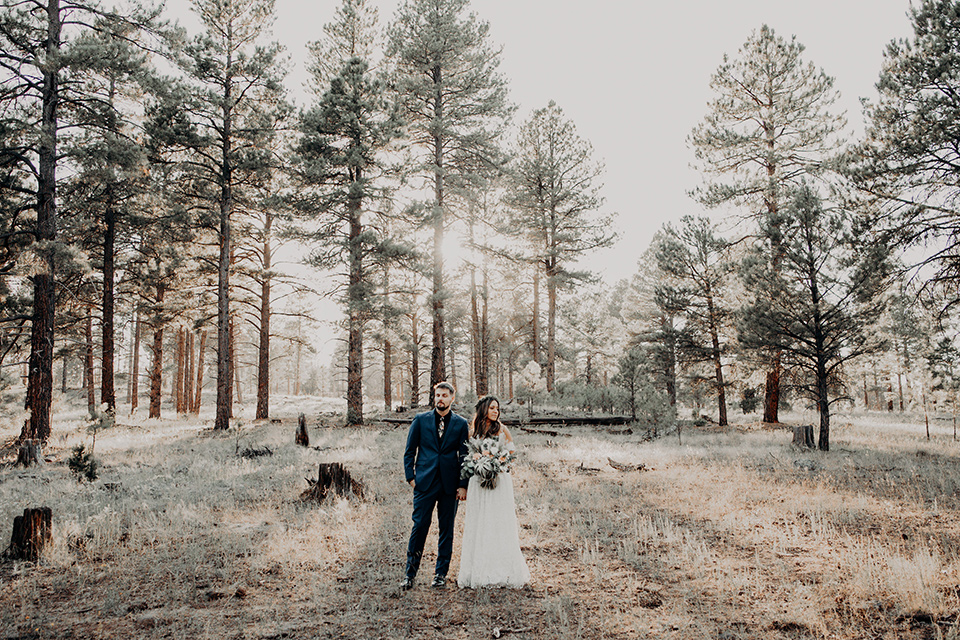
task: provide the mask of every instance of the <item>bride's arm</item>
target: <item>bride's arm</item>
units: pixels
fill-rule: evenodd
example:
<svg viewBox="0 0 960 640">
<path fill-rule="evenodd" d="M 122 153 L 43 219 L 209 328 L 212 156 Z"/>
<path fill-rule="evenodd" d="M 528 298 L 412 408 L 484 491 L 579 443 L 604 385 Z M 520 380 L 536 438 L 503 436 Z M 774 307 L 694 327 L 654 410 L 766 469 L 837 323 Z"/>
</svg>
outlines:
<svg viewBox="0 0 960 640">
<path fill-rule="evenodd" d="M 514 442 L 511 434 L 505 425 L 501 425 L 501 429 L 503 430 L 505 441 L 507 442 L 509 451 L 513 452 L 515 451 Z"/>
</svg>

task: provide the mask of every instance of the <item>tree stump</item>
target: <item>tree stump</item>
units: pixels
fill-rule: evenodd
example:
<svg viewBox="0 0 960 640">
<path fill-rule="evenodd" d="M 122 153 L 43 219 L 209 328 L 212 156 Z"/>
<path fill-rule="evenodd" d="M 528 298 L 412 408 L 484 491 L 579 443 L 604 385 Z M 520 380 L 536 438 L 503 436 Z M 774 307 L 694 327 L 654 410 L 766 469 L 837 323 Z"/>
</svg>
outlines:
<svg viewBox="0 0 960 640">
<path fill-rule="evenodd" d="M 794 426 L 794 430 L 793 445 L 802 448 L 815 448 L 814 433 L 814 427 L 811 425 L 801 425 L 799 426 Z"/>
<path fill-rule="evenodd" d="M 29 467 L 33 464 L 43 464 L 44 460 L 42 456 L 42 444 L 40 440 L 34 439 L 24 439 L 20 444 L 16 465 L 19 466 Z"/>
<path fill-rule="evenodd" d="M 295 440 L 295 444 L 306 447 L 309 446 L 309 438 L 307 430 L 305 414 L 301 413 L 298 417 L 298 427 L 296 433 Z"/>
<path fill-rule="evenodd" d="M 306 478 L 309 488 L 302 493 L 300 497 L 301 501 L 313 500 L 322 503 L 331 493 L 341 497 L 363 500 L 364 496 L 364 485 L 359 481 L 355 480 L 341 463 L 320 463 L 318 476 L 316 480 Z"/>
<path fill-rule="evenodd" d="M 39 508 L 28 508 L 24 510 L 23 515 L 14 517 L 13 530 L 10 546 L 7 553 L 13 559 L 34 561 L 38 560 L 44 547 L 50 542 L 52 534 L 52 511 L 48 506 Z"/>
</svg>

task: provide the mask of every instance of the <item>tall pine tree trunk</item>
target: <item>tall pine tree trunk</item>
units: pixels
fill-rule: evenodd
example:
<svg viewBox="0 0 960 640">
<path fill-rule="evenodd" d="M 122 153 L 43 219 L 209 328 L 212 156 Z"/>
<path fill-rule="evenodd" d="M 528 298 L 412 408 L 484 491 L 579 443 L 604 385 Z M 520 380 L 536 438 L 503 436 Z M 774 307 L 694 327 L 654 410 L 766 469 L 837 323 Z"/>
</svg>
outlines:
<svg viewBox="0 0 960 640">
<path fill-rule="evenodd" d="M 101 362 L 101 404 L 106 405 L 107 410 L 115 413 L 116 405 L 115 380 L 114 376 L 115 354 L 114 322 L 115 318 L 115 295 L 114 291 L 115 267 L 116 209 L 112 202 L 113 196 L 109 191 L 106 197 L 107 205 L 104 212 L 106 225 L 103 243 L 103 284 L 101 329 L 102 333 L 101 340 L 102 347 Z"/>
<path fill-rule="evenodd" d="M 195 363 L 195 331 L 188 329 L 186 332 L 186 355 L 185 370 L 183 386 L 183 403 L 184 407 L 183 412 L 188 413 L 192 411 L 193 397 L 193 386 Z"/>
<path fill-rule="evenodd" d="M 411 345 L 410 349 L 411 371 L 411 377 L 410 382 L 411 386 L 410 393 L 410 403 L 411 407 L 415 407 L 419 406 L 420 391 L 419 380 L 420 371 L 419 368 L 419 344 L 418 323 L 415 309 L 411 315 Z M 416 307 L 416 297 L 414 297 L 413 306 Z"/>
<path fill-rule="evenodd" d="M 540 356 L 540 334 L 539 330 L 540 324 L 540 261 L 534 263 L 533 284 L 532 326 L 531 329 L 531 359 L 541 365 L 542 363 Z"/>
<path fill-rule="evenodd" d="M 84 383 L 87 399 L 88 414 L 92 417 L 96 414 L 95 383 L 94 378 L 94 349 L 92 309 L 88 308 L 88 312 L 85 324 L 84 372 Z"/>
<path fill-rule="evenodd" d="M 478 398 L 482 397 L 485 393 L 481 385 L 482 371 L 481 340 L 480 321 L 478 303 L 478 297 L 476 279 L 476 268 L 471 264 L 470 271 L 471 325 L 471 355 L 472 371 L 476 394 Z"/>
<path fill-rule="evenodd" d="M 480 322 L 480 377 L 478 383 L 478 395 L 482 396 L 490 393 L 489 384 L 489 360 L 490 356 L 489 347 L 488 304 L 489 297 L 488 282 L 488 275 L 486 267 L 483 268 L 483 279 L 481 295 L 482 307 Z"/>
<path fill-rule="evenodd" d="M 177 330 L 177 342 L 175 375 L 173 383 L 173 401 L 177 414 L 181 414 L 186 413 L 185 398 L 184 394 L 186 369 L 185 365 L 186 357 L 186 332 L 184 327 L 180 326 Z"/>
<path fill-rule="evenodd" d="M 434 386 L 446 378 L 446 365 L 445 361 L 446 339 L 444 320 L 444 312 L 443 259 L 442 250 L 445 220 L 444 209 L 444 174 L 443 139 L 437 135 L 434 139 L 434 178 L 435 202 L 433 214 L 433 225 L 434 235 L 431 310 L 432 308 L 432 341 L 429 399 L 429 405 L 434 406 Z M 443 96 L 440 88 L 442 80 L 440 67 L 435 67 L 432 71 L 433 82 L 438 86 L 434 104 L 434 115 L 437 121 L 442 121 L 443 115 Z"/>
<path fill-rule="evenodd" d="M 557 273 L 555 260 L 551 259 L 547 266 L 546 274 L 547 278 L 548 300 L 547 352 L 546 377 L 546 390 L 551 393 L 555 387 L 556 338 Z"/>
<path fill-rule="evenodd" d="M 712 349 L 712 358 L 714 362 L 715 374 L 715 381 L 717 386 L 718 404 L 718 424 L 725 427 L 728 423 L 727 410 L 725 395 L 725 387 L 722 366 L 721 351 L 719 341 L 719 321 L 716 314 L 713 297 L 708 291 L 707 296 L 709 327 Z"/>
<path fill-rule="evenodd" d="M 217 292 L 218 300 L 217 331 L 217 396 L 214 429 L 225 430 L 229 428 L 229 422 L 232 412 L 232 346 L 229 279 L 232 253 L 231 238 L 231 217 L 233 205 L 232 162 L 232 76 L 228 74 L 224 81 L 224 89 L 222 113 L 220 185 L 218 282 Z M 232 53 L 228 52 L 226 68 L 230 69 L 232 65 Z"/>
<path fill-rule="evenodd" d="M 203 380 L 204 364 L 205 351 L 207 338 L 207 332 L 205 329 L 201 334 L 197 360 L 195 393 L 193 403 L 192 412 L 198 415 L 201 405 L 201 396 Z"/>
<path fill-rule="evenodd" d="M 271 309 L 271 280 L 272 256 L 271 237 L 272 215 L 268 210 L 265 214 L 263 249 L 262 253 L 263 271 L 260 296 L 260 306 L 258 354 L 256 419 L 264 420 L 269 418 L 270 361 L 270 331 Z"/>
<path fill-rule="evenodd" d="M 383 340 L 384 366 L 383 374 L 384 382 L 383 393 L 384 399 L 384 407 L 386 411 L 392 410 L 392 344 L 388 337 Z"/>
<path fill-rule="evenodd" d="M 134 327 L 133 352 L 132 356 L 133 358 L 130 376 L 130 413 L 132 414 L 138 409 L 139 389 L 140 344 L 142 332 L 141 318 L 140 311 L 137 309 Z"/>
<path fill-rule="evenodd" d="M 53 357 L 55 334 L 55 261 L 52 248 L 48 247 L 42 250 L 43 270 L 32 277 L 34 297 L 27 388 L 25 404 L 30 414 L 21 431 L 21 439 L 37 439 L 45 443 L 51 434 L 50 416 L 53 384 Z M 55 242 L 57 231 L 56 185 L 59 89 L 58 66 L 61 41 L 61 21 L 59 0 L 48 0 L 46 6 L 47 33 L 45 57 L 48 63 L 42 67 L 41 110 L 37 181 L 36 241 L 43 243 Z"/>
<path fill-rule="evenodd" d="M 348 204 L 349 232 L 348 329 L 347 398 L 347 425 L 361 425 L 363 421 L 362 388 L 363 347 L 363 311 L 361 307 L 364 303 L 362 252 L 361 234 L 363 230 L 361 219 L 361 201 L 357 198 L 351 198 Z M 358 183 L 362 177 L 358 170 L 356 177 Z"/>
<path fill-rule="evenodd" d="M 157 303 L 158 309 L 154 321 L 153 349 L 150 375 L 149 418 L 160 418 L 161 412 L 162 390 L 161 391 L 162 377 L 163 337 L 164 330 L 160 307 L 162 306 L 165 291 L 163 284 L 157 286 Z"/>
</svg>

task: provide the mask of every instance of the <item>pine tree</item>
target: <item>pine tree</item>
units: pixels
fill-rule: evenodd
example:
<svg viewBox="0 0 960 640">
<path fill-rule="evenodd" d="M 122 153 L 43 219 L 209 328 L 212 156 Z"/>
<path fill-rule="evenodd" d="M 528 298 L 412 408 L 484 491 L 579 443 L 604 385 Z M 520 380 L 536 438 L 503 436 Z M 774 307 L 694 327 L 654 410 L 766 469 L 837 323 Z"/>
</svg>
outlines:
<svg viewBox="0 0 960 640">
<path fill-rule="evenodd" d="M 302 136 L 297 148 L 300 182 L 313 188 L 310 196 L 301 200 L 301 206 L 318 224 L 309 238 L 315 248 L 310 261 L 317 266 L 345 270 L 343 301 L 347 315 L 347 425 L 363 424 L 363 336 L 366 324 L 379 315 L 376 292 L 382 280 L 382 272 L 375 267 L 403 258 L 408 251 L 381 232 L 386 226 L 368 218 L 370 211 L 385 210 L 383 180 L 386 164 L 385 152 L 400 133 L 399 114 L 389 98 L 385 82 L 371 73 L 368 61 L 353 56 L 345 61 L 316 106 L 304 115 L 301 125 Z M 346 15 L 357 8 L 357 3 L 347 0 L 340 13 Z"/>
<path fill-rule="evenodd" d="M 777 269 L 772 269 L 770 255 L 760 247 L 755 248 L 744 262 L 745 281 L 752 290 L 767 290 L 770 294 L 742 308 L 739 325 L 741 343 L 752 349 L 775 349 L 781 353 L 784 368 L 795 373 L 798 388 L 817 402 L 820 418 L 819 449 L 829 450 L 830 426 L 830 405 L 836 401 L 845 363 L 885 348 L 875 329 L 884 307 L 880 294 L 884 291 L 890 270 L 887 250 L 881 242 L 873 242 L 870 230 L 857 227 L 854 215 L 841 209 L 826 209 L 813 189 L 802 187 L 774 224 L 766 224 L 762 229 L 764 235 L 776 234 L 782 238 L 779 248 L 781 259 Z"/>
<path fill-rule="evenodd" d="M 404 98 L 403 115 L 416 158 L 411 167 L 414 174 L 432 183 L 433 197 L 422 209 L 425 223 L 433 231 L 431 291 L 432 341 L 430 379 L 430 401 L 432 406 L 433 386 L 446 377 L 445 282 L 443 240 L 452 215 L 450 200 L 470 187 L 471 179 L 477 172 L 502 166 L 504 159 L 498 145 L 512 108 L 507 101 L 506 80 L 497 72 L 501 53 L 489 44 L 489 25 L 468 12 L 469 0 L 406 0 L 400 7 L 388 32 L 387 54 L 395 68 L 397 92 Z"/>
<path fill-rule="evenodd" d="M 274 0 L 237 0 L 233 3 L 214 0 L 196 0 L 193 5 L 205 31 L 187 42 L 175 42 L 178 63 L 185 73 L 190 88 L 181 107 L 194 130 L 184 129 L 181 143 L 189 153 L 183 163 L 192 172 L 184 185 L 198 207 L 209 217 L 209 225 L 217 229 L 217 403 L 214 429 L 228 429 L 232 405 L 234 375 L 230 275 L 235 256 L 233 221 L 234 212 L 256 193 L 255 188 L 268 184 L 278 163 L 271 153 L 271 141 L 290 109 L 283 99 L 281 47 L 278 43 L 258 44 L 267 35 L 274 16 Z"/>
<path fill-rule="evenodd" d="M 16 215 L 12 223 L 17 233 L 30 237 L 36 258 L 30 277 L 33 290 L 33 310 L 31 322 L 31 343 L 26 401 L 30 416 L 20 437 L 47 440 L 50 435 L 50 411 L 52 399 L 55 332 L 56 286 L 58 262 L 71 259 L 64 243 L 58 237 L 59 218 L 58 207 L 59 170 L 65 162 L 64 146 L 66 131 L 83 131 L 89 124 L 83 116 L 97 101 L 97 96 L 86 96 L 84 82 L 85 73 L 108 58 L 110 49 L 89 45 L 81 37 L 106 25 L 123 25 L 134 30 L 149 22 L 151 16 L 123 15 L 103 9 L 97 2 L 62 3 L 58 0 L 49 0 L 41 3 L 6 3 L 0 11 L 0 66 L 5 72 L 2 95 L 4 117 L 0 135 L 8 145 L 0 151 L 8 177 L 1 184 L 6 188 L 13 188 L 32 212 L 33 216 Z"/>
<path fill-rule="evenodd" d="M 776 35 L 770 27 L 765 25 L 752 34 L 741 48 L 738 57 L 731 60 L 725 55 L 722 64 L 711 77 L 711 87 L 716 96 L 708 105 L 708 113 L 689 138 L 704 178 L 704 186 L 691 194 L 703 204 L 712 207 L 730 203 L 743 207 L 755 221 L 762 215 L 775 229 L 785 199 L 793 188 L 821 173 L 823 166 L 839 148 L 839 133 L 844 125 L 844 119 L 829 112 L 837 98 L 833 78 L 801 58 L 805 47 L 793 38 L 788 41 Z M 779 382 L 779 354 L 771 353 L 767 379 L 764 416 L 764 422 L 778 422 Z M 774 244 L 770 255 L 775 269 L 780 257 L 781 234 L 774 233 L 766 240 Z"/>
<path fill-rule="evenodd" d="M 612 216 L 600 214 L 604 201 L 600 194 L 603 166 L 594 160 L 592 146 L 577 134 L 575 126 L 552 100 L 545 108 L 536 110 L 528 121 L 521 126 L 513 173 L 515 180 L 514 194 L 510 201 L 517 212 L 513 227 L 524 231 L 530 241 L 532 253 L 530 259 L 538 273 L 541 269 L 546 277 L 548 299 L 546 381 L 548 391 L 554 390 L 557 350 L 556 337 L 557 293 L 559 288 L 587 278 L 588 274 L 574 272 L 569 268 L 583 254 L 612 244 L 616 236 L 611 230 Z"/>
<path fill-rule="evenodd" d="M 880 205 L 883 223 L 890 242 L 904 248 L 923 245 L 924 249 L 915 266 L 928 274 L 923 293 L 945 293 L 944 308 L 958 303 L 957 284 L 960 280 L 960 262 L 957 258 L 957 240 L 960 227 L 956 197 L 960 192 L 960 149 L 957 145 L 956 123 L 960 117 L 960 75 L 956 61 L 960 53 L 960 3 L 955 0 L 923 0 L 909 9 L 914 32 L 913 38 L 890 42 L 877 86 L 879 97 L 865 108 L 868 124 L 865 140 L 847 154 L 849 176 L 861 191 Z"/>
<path fill-rule="evenodd" d="M 678 309 L 685 321 L 684 338 L 678 346 L 681 360 L 686 364 L 710 363 L 713 369 L 711 385 L 716 390 L 718 405 L 718 424 L 727 425 L 726 386 L 723 373 L 723 358 L 728 350 L 722 340 L 731 314 L 724 307 L 724 295 L 733 266 L 726 258 L 727 242 L 716 234 L 714 227 L 707 218 L 683 216 L 678 230 L 667 224 L 655 248 L 658 265 L 661 272 L 673 279 L 684 302 Z"/>
</svg>

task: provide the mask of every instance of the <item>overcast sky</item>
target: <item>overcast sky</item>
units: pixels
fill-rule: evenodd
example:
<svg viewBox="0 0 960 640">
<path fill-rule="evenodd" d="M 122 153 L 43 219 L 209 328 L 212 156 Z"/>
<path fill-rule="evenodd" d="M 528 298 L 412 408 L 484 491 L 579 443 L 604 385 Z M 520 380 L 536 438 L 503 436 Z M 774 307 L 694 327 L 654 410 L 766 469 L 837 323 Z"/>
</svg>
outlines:
<svg viewBox="0 0 960 640">
<path fill-rule="evenodd" d="M 518 106 L 518 120 L 526 120 L 532 110 L 554 100 L 575 123 L 581 136 L 589 140 L 606 166 L 604 193 L 608 210 L 617 212 L 620 237 L 617 245 L 582 263 L 602 274 L 609 284 L 634 273 L 637 257 L 663 222 L 702 212 L 699 206 L 685 194 L 698 184 L 698 175 L 688 167 L 694 157 L 685 140 L 693 127 L 704 117 L 710 96 L 709 80 L 727 52 L 732 58 L 751 33 L 765 23 L 783 37 L 795 36 L 806 47 L 805 58 L 835 78 L 853 135 L 862 132 L 861 97 L 873 98 L 884 49 L 890 40 L 909 36 L 908 0 L 690 0 L 683 2 L 650 2 L 623 0 L 472 0 L 474 13 L 490 24 L 492 40 L 503 47 L 501 69 L 509 81 L 512 99 Z M 289 48 L 293 65 L 289 85 L 300 101 L 305 42 L 318 39 L 321 26 L 331 20 L 336 1 L 330 0 L 309 4 L 296 0 L 278 0 L 277 38 Z M 399 1 L 378 0 L 381 26 L 391 20 Z"/>
<path fill-rule="evenodd" d="M 733 57 L 752 31 L 767 23 L 782 37 L 794 36 L 806 47 L 805 58 L 834 77 L 853 136 L 862 132 L 861 97 L 873 98 L 884 49 L 889 40 L 910 36 L 909 0 L 688 0 L 684 2 L 648 2 L 632 0 L 472 0 L 474 13 L 490 24 L 493 43 L 503 46 L 501 70 L 508 79 L 519 122 L 553 99 L 575 123 L 581 136 L 590 141 L 606 168 L 604 193 L 608 211 L 618 212 L 619 242 L 581 264 L 600 273 L 609 284 L 634 273 L 637 258 L 661 224 L 702 210 L 686 193 L 698 184 L 698 176 L 689 166 L 694 157 L 685 139 L 705 114 L 710 95 L 709 79 L 727 53 Z M 320 38 L 323 24 L 330 22 L 339 0 L 278 0 L 274 37 L 287 47 L 293 66 L 287 82 L 292 98 L 303 104 L 305 43 Z M 168 14 L 196 32 L 187 0 L 167 0 Z M 379 9 L 381 27 L 391 20 L 400 0 L 372 0 Z"/>
</svg>

